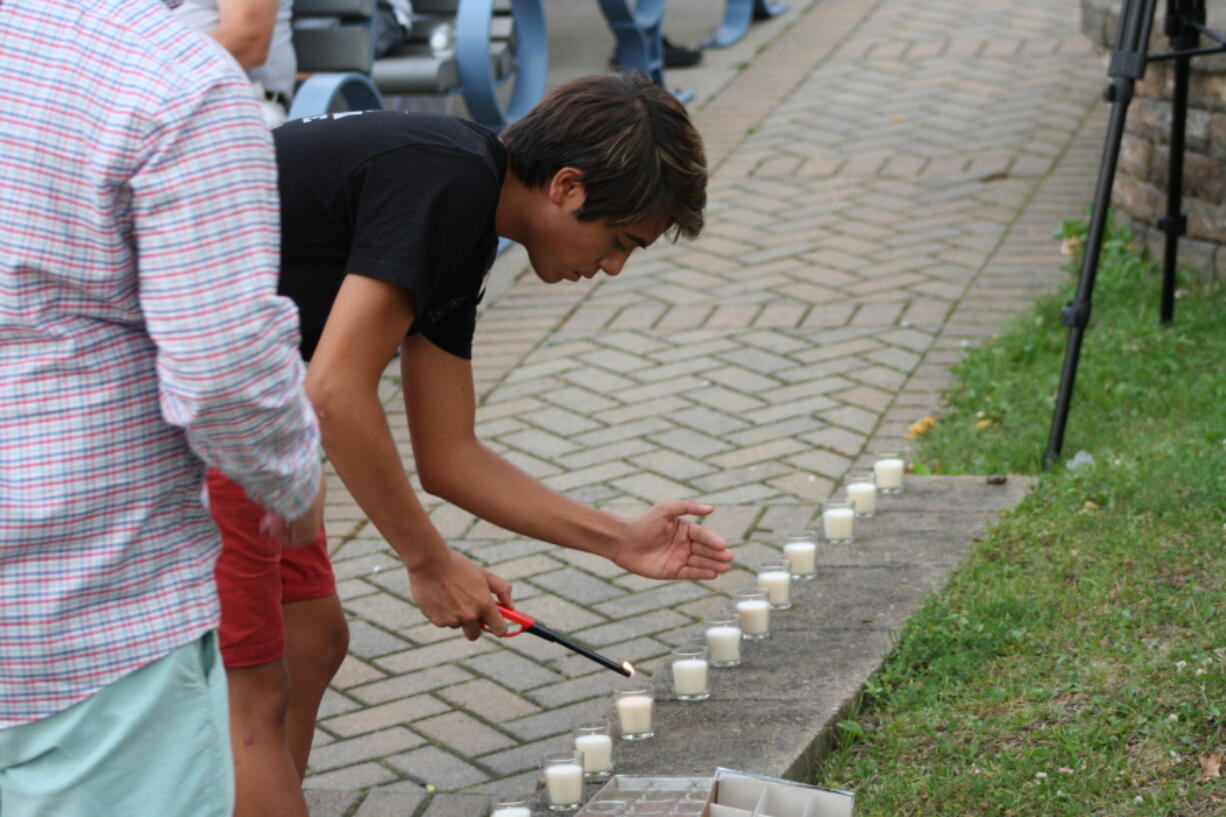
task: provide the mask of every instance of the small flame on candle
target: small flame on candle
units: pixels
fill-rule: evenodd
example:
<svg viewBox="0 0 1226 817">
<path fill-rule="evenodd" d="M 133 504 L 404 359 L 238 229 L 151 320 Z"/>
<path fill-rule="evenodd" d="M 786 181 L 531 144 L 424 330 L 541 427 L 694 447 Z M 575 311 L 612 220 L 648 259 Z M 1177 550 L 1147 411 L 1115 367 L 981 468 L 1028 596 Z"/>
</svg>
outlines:
<svg viewBox="0 0 1226 817">
<path fill-rule="evenodd" d="M 623 661 L 622 664 L 623 668 L 627 670 L 630 676 L 634 675 L 636 671 L 634 667 L 631 663 L 627 661 Z"/>
</svg>

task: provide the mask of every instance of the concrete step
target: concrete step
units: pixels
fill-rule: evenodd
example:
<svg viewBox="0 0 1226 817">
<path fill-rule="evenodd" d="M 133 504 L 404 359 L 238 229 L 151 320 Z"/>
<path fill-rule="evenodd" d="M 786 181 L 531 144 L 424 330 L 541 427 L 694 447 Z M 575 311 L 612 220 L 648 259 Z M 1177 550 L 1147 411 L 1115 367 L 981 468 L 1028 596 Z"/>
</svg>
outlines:
<svg viewBox="0 0 1226 817">
<path fill-rule="evenodd" d="M 744 644 L 741 667 L 711 670 L 711 698 L 702 702 L 672 701 L 666 666 L 651 679 L 656 696 L 654 738 L 631 744 L 620 742 L 615 750 L 615 771 L 620 774 L 709 775 L 721 766 L 759 774 L 805 781 L 835 734 L 836 725 L 856 700 L 866 680 L 880 667 L 902 625 L 918 610 L 928 596 L 941 590 L 974 542 L 993 523 L 999 512 L 1018 504 L 1038 479 L 1012 476 L 1003 485 L 988 484 L 983 476 L 937 477 L 908 477 L 904 494 L 879 497 L 877 516 L 859 521 L 855 544 L 844 546 L 819 545 L 819 576 L 815 581 L 792 584 L 793 608 L 772 613 L 771 638 Z"/>
</svg>

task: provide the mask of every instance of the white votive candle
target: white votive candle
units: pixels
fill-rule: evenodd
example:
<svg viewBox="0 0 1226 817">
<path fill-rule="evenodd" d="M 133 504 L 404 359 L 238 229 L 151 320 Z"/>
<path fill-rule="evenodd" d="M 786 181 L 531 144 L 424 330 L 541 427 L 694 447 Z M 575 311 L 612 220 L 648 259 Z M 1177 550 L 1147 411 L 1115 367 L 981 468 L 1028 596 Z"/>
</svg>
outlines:
<svg viewBox="0 0 1226 817">
<path fill-rule="evenodd" d="M 768 599 L 774 609 L 783 609 L 791 606 L 790 599 L 790 589 L 791 575 L 789 570 L 772 570 L 758 574 L 758 583 L 768 591 Z"/>
<path fill-rule="evenodd" d="M 875 461 L 873 467 L 875 481 L 880 491 L 885 494 L 901 493 L 905 464 L 901 456 L 894 454 L 884 454 Z"/>
<path fill-rule="evenodd" d="M 708 647 L 710 663 L 714 666 L 721 667 L 736 666 L 741 662 L 740 644 L 742 637 L 742 632 L 737 623 L 737 618 L 731 617 L 724 623 L 711 622 L 705 631 L 705 635 Z"/>
<path fill-rule="evenodd" d="M 509 807 L 496 807 L 491 812 L 491 817 L 531 817 L 531 812 L 530 808 L 523 806 L 513 806 Z"/>
<path fill-rule="evenodd" d="M 847 540 L 853 537 L 855 511 L 850 508 L 839 508 L 825 512 L 824 517 L 827 538 L 833 540 Z"/>
<path fill-rule="evenodd" d="M 671 653 L 671 668 L 673 677 L 675 697 L 680 700 L 693 701 L 709 698 L 708 677 L 708 656 L 706 647 L 699 644 L 689 644 L 674 648 Z"/>
<path fill-rule="evenodd" d="M 766 592 L 772 609 L 778 610 L 791 608 L 790 593 L 791 578 L 790 563 L 786 558 L 779 558 L 759 563 L 757 570 L 757 582 Z"/>
<path fill-rule="evenodd" d="M 831 500 L 823 501 L 823 527 L 826 538 L 833 544 L 849 544 L 854 540 L 855 511 L 850 502 L 845 500 Z"/>
<path fill-rule="evenodd" d="M 740 626 L 745 640 L 755 640 L 766 638 L 769 634 L 770 604 L 766 596 L 766 592 L 760 588 L 755 588 L 756 593 L 744 592 L 737 594 L 735 606 L 739 619 Z"/>
<path fill-rule="evenodd" d="M 493 802 L 490 812 L 490 817 L 531 817 L 531 808 L 528 800 L 517 797 L 496 797 Z"/>
<path fill-rule="evenodd" d="M 575 806 L 581 801 L 583 789 L 583 766 L 576 762 L 549 765 L 545 769 L 546 784 L 550 807 L 554 809 L 562 809 Z"/>
<path fill-rule="evenodd" d="M 652 718 L 653 698 L 644 690 L 619 693 L 615 703 L 622 738 L 628 740 L 636 740 L 652 736 Z"/>
<path fill-rule="evenodd" d="M 607 734 L 593 733 L 589 734 L 580 734 L 575 737 L 575 747 L 583 754 L 583 769 L 586 774 L 593 775 L 608 772 L 612 767 L 612 738 Z"/>
<path fill-rule="evenodd" d="M 708 661 L 695 658 L 690 658 L 676 661 L 672 665 L 675 690 L 679 696 L 694 696 L 699 695 L 707 691 L 708 682 Z"/>
<path fill-rule="evenodd" d="M 877 489 L 871 472 L 854 472 L 847 477 L 846 486 L 846 492 L 853 505 L 857 516 L 864 517 L 871 517 L 875 513 Z"/>
<path fill-rule="evenodd" d="M 784 546 L 784 551 L 789 561 L 793 579 L 809 580 L 816 576 L 816 536 L 814 532 L 790 536 Z"/>
</svg>

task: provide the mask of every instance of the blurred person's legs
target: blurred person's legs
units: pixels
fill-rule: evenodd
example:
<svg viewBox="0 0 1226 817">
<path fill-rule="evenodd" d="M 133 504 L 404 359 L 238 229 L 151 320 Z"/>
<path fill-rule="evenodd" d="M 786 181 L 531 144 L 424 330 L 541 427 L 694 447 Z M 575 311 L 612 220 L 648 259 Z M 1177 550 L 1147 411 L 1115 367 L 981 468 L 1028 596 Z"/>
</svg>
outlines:
<svg viewBox="0 0 1226 817">
<path fill-rule="evenodd" d="M 306 817 L 307 809 L 301 788 L 318 708 L 327 685 L 343 660 L 347 646 L 347 629 L 337 597 L 323 532 L 308 548 L 283 548 L 260 533 L 259 523 L 264 511 L 245 496 L 241 487 L 214 471 L 209 474 L 210 508 L 223 536 L 223 552 L 215 570 L 222 609 L 221 648 L 230 687 L 230 724 L 237 793 L 235 817 Z"/>
<path fill-rule="evenodd" d="M 234 780 L 226 726 L 226 682 L 214 632 L 208 634 L 110 684 L 85 700 L 40 721 L 0 730 L 0 814 L 4 817 L 110 817 L 114 815 L 190 815 L 202 817 L 229 817 L 234 803 Z"/>
</svg>

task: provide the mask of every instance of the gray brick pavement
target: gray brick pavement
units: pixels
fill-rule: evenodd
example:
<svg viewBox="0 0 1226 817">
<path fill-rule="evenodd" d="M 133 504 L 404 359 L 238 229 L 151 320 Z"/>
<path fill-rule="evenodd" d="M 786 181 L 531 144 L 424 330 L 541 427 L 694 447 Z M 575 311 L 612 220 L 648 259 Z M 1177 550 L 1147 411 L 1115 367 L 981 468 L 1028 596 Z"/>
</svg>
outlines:
<svg viewBox="0 0 1226 817">
<path fill-rule="evenodd" d="M 707 230 L 697 242 L 651 249 L 616 278 L 549 288 L 524 275 L 486 307 L 475 342 L 479 433 L 496 450 L 568 495 L 629 515 L 654 500 L 694 496 L 719 505 L 706 522 L 734 543 L 739 565 L 750 564 L 787 531 L 813 524 L 814 505 L 874 446 L 890 443 L 914 420 L 937 409 L 950 365 L 1062 275 L 1050 231 L 1060 219 L 1078 215 L 1090 194 L 1102 126 L 1096 107 L 1102 63 L 1069 27 L 1063 0 L 951 2 L 944 0 L 822 0 L 794 16 L 733 80 L 696 112 L 713 166 Z M 605 713 L 614 676 L 532 637 L 472 642 L 428 625 L 411 604 L 403 569 L 334 479 L 327 517 L 341 596 L 354 636 L 350 655 L 325 700 L 307 785 L 313 814 L 376 817 L 383 814 L 473 817 L 483 810 L 482 792 L 529 790 L 540 754 L 567 743 L 570 728 Z M 697 619 L 749 574 L 740 569 L 714 583 L 660 583 L 640 579 L 594 557 L 524 540 L 423 495 L 430 514 L 450 542 L 514 582 L 523 609 L 611 654 L 653 663 L 693 632 Z M 400 399 L 394 366 L 380 389 L 390 408 Z M 401 412 L 397 439 L 411 468 Z"/>
</svg>

